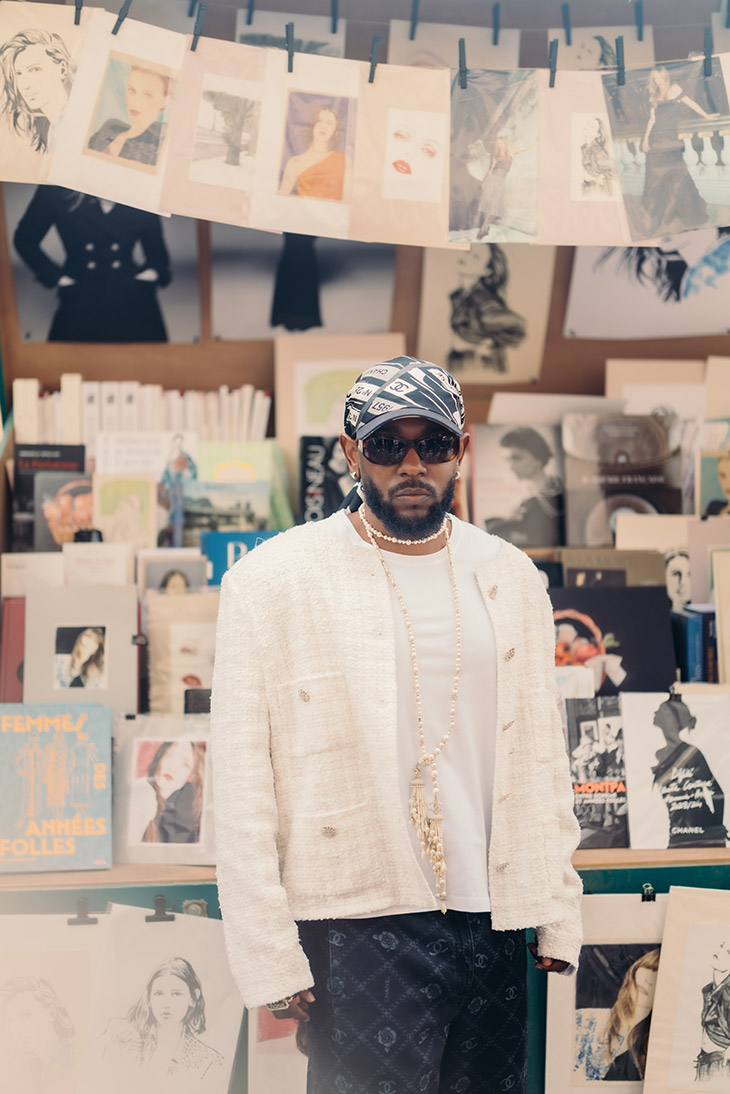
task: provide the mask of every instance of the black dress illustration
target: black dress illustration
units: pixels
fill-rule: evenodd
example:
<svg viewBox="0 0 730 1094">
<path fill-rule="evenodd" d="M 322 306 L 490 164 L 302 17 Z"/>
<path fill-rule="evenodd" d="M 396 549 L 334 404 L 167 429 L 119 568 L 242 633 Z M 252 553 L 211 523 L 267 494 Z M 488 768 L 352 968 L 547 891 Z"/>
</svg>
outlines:
<svg viewBox="0 0 730 1094">
<path fill-rule="evenodd" d="M 42 186 L 37 189 L 17 227 L 13 239 L 17 252 L 42 285 L 53 289 L 63 276 L 72 279 L 74 284 L 58 287 L 58 304 L 48 335 L 48 341 L 81 342 L 164 342 L 169 339 L 157 299 L 157 289 L 167 286 L 171 279 L 169 254 L 163 236 L 160 218 L 152 213 L 117 204 L 105 213 L 98 199 L 53 186 Z M 67 253 L 61 266 L 42 248 L 43 240 L 54 226 Z M 153 281 L 137 280 L 136 275 L 147 270 L 155 271 L 157 278 Z M 144 257 L 141 265 L 135 260 L 134 250 L 139 243 Z"/>
<path fill-rule="evenodd" d="M 676 747 L 664 749 L 657 755 L 658 763 L 653 769 L 654 785 L 658 787 L 669 814 L 669 832 L 668 847 L 707 846 L 725 846 L 727 834 L 723 821 L 724 809 L 724 794 L 703 754 L 693 745 L 681 743 Z"/>
<path fill-rule="evenodd" d="M 679 136 L 679 126 L 683 103 L 677 98 L 654 103 L 655 119 L 648 136 L 644 187 L 641 202 L 645 217 L 645 228 L 648 235 L 660 233 L 666 234 L 700 226 L 708 220 L 707 205 L 698 190 L 684 160 L 684 143 Z"/>
</svg>

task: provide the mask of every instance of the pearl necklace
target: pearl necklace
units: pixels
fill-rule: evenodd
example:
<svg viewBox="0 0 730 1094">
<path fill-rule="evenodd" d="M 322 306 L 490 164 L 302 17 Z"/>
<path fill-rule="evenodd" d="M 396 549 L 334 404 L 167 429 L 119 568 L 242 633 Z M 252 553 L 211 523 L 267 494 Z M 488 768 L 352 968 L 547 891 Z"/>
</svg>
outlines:
<svg viewBox="0 0 730 1094">
<path fill-rule="evenodd" d="M 436 760 L 453 734 L 462 656 L 462 635 L 459 596 L 446 516 L 439 531 L 427 539 L 431 540 L 444 533 L 454 602 L 456 630 L 456 653 L 454 682 L 452 688 L 448 728 L 435 748 L 429 753 L 426 749 L 419 672 L 414 633 L 405 602 L 385 558 L 384 554 L 375 537 L 379 536 L 392 542 L 406 544 L 428 542 L 428 540 L 399 540 L 376 531 L 365 517 L 362 505 L 358 511 L 368 537 L 377 554 L 389 582 L 394 591 L 404 617 L 409 642 L 419 736 L 420 755 L 410 787 L 409 810 L 410 823 L 414 825 L 418 834 L 423 858 L 428 857 L 434 874 L 436 895 L 441 905 L 442 912 L 446 913 L 446 865 L 442 838 L 443 815 L 439 792 Z M 424 782 L 419 769 L 426 765 L 431 769 L 432 799 L 429 811 L 426 801 Z"/>
<path fill-rule="evenodd" d="M 448 524 L 448 517 L 444 515 L 444 519 L 438 530 L 430 535 L 422 539 L 403 539 L 388 535 L 376 529 L 372 526 L 364 515 L 362 506 L 360 506 L 358 512 L 369 537 L 375 536 L 383 540 L 400 545 L 417 545 L 431 542 L 447 532 Z"/>
</svg>

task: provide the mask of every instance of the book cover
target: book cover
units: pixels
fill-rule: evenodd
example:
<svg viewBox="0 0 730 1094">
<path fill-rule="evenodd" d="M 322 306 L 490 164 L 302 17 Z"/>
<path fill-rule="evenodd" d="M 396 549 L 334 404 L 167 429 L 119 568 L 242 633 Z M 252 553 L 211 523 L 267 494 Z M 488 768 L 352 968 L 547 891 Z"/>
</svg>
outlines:
<svg viewBox="0 0 730 1094">
<path fill-rule="evenodd" d="M 154 547 L 157 543 L 157 478 L 156 474 L 134 473 L 104 474 L 95 473 L 93 477 L 94 488 L 93 499 L 93 512 L 94 526 L 101 531 L 105 542 L 130 544 L 133 551 L 143 547 Z"/>
<path fill-rule="evenodd" d="M 34 479 L 34 507 L 33 542 L 35 551 L 61 551 L 63 544 L 73 541 L 77 530 L 93 528 L 93 492 L 91 476 L 74 472 L 50 471 L 37 473 Z"/>
<path fill-rule="evenodd" d="M 227 442 L 204 441 L 200 443 L 198 459 L 198 477 L 201 481 L 222 482 L 268 482 L 270 490 L 270 524 L 272 528 L 285 529 L 293 526 L 294 518 L 287 492 L 287 482 L 282 449 L 275 439 L 262 440 L 235 440 Z"/>
<path fill-rule="evenodd" d="M 338 436 L 305 436 L 300 439 L 299 468 L 299 518 L 301 522 L 316 522 L 333 514 L 340 506 L 343 499 L 354 485 Z"/>
<path fill-rule="evenodd" d="M 0 647 L 0 703 L 20 703 L 23 699 L 23 678 L 25 619 L 25 596 L 10 596 L 2 598 L 2 613 Z"/>
<path fill-rule="evenodd" d="M 202 531 L 256 531 L 267 528 L 270 510 L 269 506 L 270 494 L 268 482 L 217 482 L 194 480 L 182 484 L 183 506 L 183 546 L 190 547 L 199 546 Z"/>
<path fill-rule="evenodd" d="M 624 551 L 611 548 L 562 548 L 559 554 L 564 570 L 565 586 L 593 587 L 600 585 L 625 586 L 654 585 L 666 585 L 666 563 L 662 552 L 646 550 Z"/>
<path fill-rule="evenodd" d="M 73 472 L 83 475 L 85 466 L 85 449 L 83 445 L 38 445 L 16 444 L 14 451 L 14 481 L 12 495 L 11 546 L 12 551 L 33 551 L 33 526 L 35 507 L 34 480 L 38 472 Z"/>
<path fill-rule="evenodd" d="M 254 532 L 238 532 L 204 531 L 200 537 L 200 547 L 210 563 L 208 581 L 208 585 L 220 585 L 223 575 L 235 562 L 264 541 L 280 533 L 272 530 L 261 530 Z"/>
<path fill-rule="evenodd" d="M 0 872 L 79 870 L 109 868 L 112 862 L 111 829 L 111 714 L 107 708 L 98 704 L 55 703 L 51 704 L 0 704 L 0 758 L 4 775 L 0 811 Z"/>
<path fill-rule="evenodd" d="M 671 621 L 675 650 L 675 654 L 681 682 L 698 682 L 703 680 L 703 630 L 702 619 L 698 614 L 689 612 L 685 610 L 671 610 Z"/>
<path fill-rule="evenodd" d="M 669 425 L 657 417 L 649 415 L 611 415 L 567 414 L 563 420 L 562 438 L 565 455 L 566 497 L 566 543 L 571 546 L 610 546 L 614 544 L 616 515 L 622 511 L 644 514 L 681 514 L 682 492 L 681 422 Z"/>
<path fill-rule="evenodd" d="M 664 586 L 629 588 L 552 588 L 548 590 L 552 601 L 555 624 L 557 665 L 582 665 L 593 670 L 596 695 L 609 695 L 624 691 L 656 691 L 669 688 L 676 680 L 676 665 L 670 619 L 670 607 Z"/>
<path fill-rule="evenodd" d="M 702 648 L 703 662 L 702 681 L 713 684 L 718 683 L 717 644 L 716 619 L 715 604 L 700 604 L 691 602 L 686 605 L 686 611 L 698 615 L 702 623 Z"/>
<path fill-rule="evenodd" d="M 566 699 L 566 707 L 569 755 L 575 802 L 575 812 L 581 827 L 580 848 L 609 847 L 629 847 L 626 777 L 620 703 L 618 695 L 589 698 Z"/>
</svg>

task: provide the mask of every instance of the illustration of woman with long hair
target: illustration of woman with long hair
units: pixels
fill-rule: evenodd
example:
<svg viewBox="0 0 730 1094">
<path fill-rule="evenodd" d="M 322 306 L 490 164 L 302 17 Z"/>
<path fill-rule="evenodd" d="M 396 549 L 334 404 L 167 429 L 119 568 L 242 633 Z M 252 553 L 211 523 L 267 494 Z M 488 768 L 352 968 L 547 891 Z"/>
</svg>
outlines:
<svg viewBox="0 0 730 1094">
<path fill-rule="evenodd" d="M 698 227 L 707 222 L 708 215 L 706 202 L 701 196 L 684 160 L 684 142 L 678 134 L 684 106 L 705 119 L 715 119 L 719 114 L 709 114 L 695 101 L 685 94 L 681 86 L 673 82 L 666 68 L 661 66 L 651 70 L 647 88 L 650 106 L 649 118 L 642 142 L 642 150 L 646 156 L 644 187 L 641 199 L 646 235 L 670 233 Z"/>
<path fill-rule="evenodd" d="M 305 151 L 288 159 L 284 168 L 278 193 L 283 196 L 292 195 L 342 201 L 348 190 L 350 163 L 349 157 L 339 149 L 340 139 L 340 123 L 334 103 L 324 103 L 316 108 L 312 114 L 308 126 L 307 147 Z"/>
<path fill-rule="evenodd" d="M 657 295 L 666 303 L 678 303 L 708 288 L 719 290 L 721 279 L 730 273 L 730 227 L 717 228 L 714 238 L 708 240 L 708 232 L 679 234 L 659 247 L 616 247 L 604 248 L 596 262 L 596 269 L 613 261 L 617 272 L 646 287 L 653 286 Z"/>
<path fill-rule="evenodd" d="M 0 1065 L 9 1090 L 21 1094 L 71 1094 L 76 1088 L 74 1077 L 74 1047 L 75 1025 L 66 1008 L 48 981 L 32 976 L 16 976 L 4 983 L 0 989 Z"/>
<path fill-rule="evenodd" d="M 205 743 L 185 740 L 161 742 L 149 766 L 147 774 L 147 781 L 154 791 L 156 800 L 156 812 L 144 831 L 142 841 L 146 843 L 199 843 L 203 807 L 204 777 L 206 749 Z"/>
<path fill-rule="evenodd" d="M 589 197 L 594 195 L 608 197 L 612 196 L 615 173 L 613 161 L 608 146 L 608 135 L 603 119 L 594 116 L 586 125 L 580 150 L 583 174 L 582 187 L 584 195 Z"/>
<path fill-rule="evenodd" d="M 68 669 L 69 687 L 97 688 L 103 686 L 105 673 L 105 633 L 102 628 L 88 627 L 81 631 L 75 641 L 71 652 Z"/>
<path fill-rule="evenodd" d="M 11 130 L 28 142 L 33 150 L 42 155 L 52 150 L 55 128 L 66 107 L 75 74 L 76 67 L 62 38 L 57 34 L 40 29 L 32 28 L 18 32 L 0 47 L 0 73 L 3 83 L 3 96 L 2 111 Z"/>
<path fill-rule="evenodd" d="M 450 294 L 451 312 L 450 325 L 456 339 L 449 353 L 447 367 L 454 373 L 473 363 L 502 373 L 507 371 L 506 348 L 518 346 L 527 335 L 527 324 L 524 318 L 510 309 L 505 296 L 509 273 L 506 255 L 501 247 L 489 243 L 485 264 L 483 252 L 475 248 L 459 256 L 458 263 L 459 287 Z"/>
<path fill-rule="evenodd" d="M 604 35 L 597 34 L 581 38 L 574 44 L 572 56 L 578 69 L 594 69 L 615 67 L 617 63 L 615 49 Z"/>
<path fill-rule="evenodd" d="M 615 1003 L 610 1012 L 605 1031 L 606 1049 L 610 1065 L 603 1077 L 603 1081 L 641 1081 L 644 1077 L 651 1018 L 660 952 L 658 946 L 636 960 L 626 972 Z"/>
<path fill-rule="evenodd" d="M 162 118 L 170 100 L 171 82 L 169 76 L 153 70 L 133 65 L 128 74 L 125 95 L 127 119 L 110 118 L 89 138 L 88 146 L 89 150 L 101 152 L 111 157 L 156 167 L 160 149 L 165 133 L 165 125 Z"/>
<path fill-rule="evenodd" d="M 144 1079 L 146 1089 L 156 1089 L 155 1084 L 162 1082 L 162 1089 L 168 1089 L 167 1077 L 176 1076 L 175 1087 L 181 1083 L 187 1089 L 185 1079 L 199 1082 L 210 1079 L 215 1070 L 223 1065 L 223 1055 L 200 1039 L 206 1029 L 205 1002 L 200 980 L 190 962 L 182 957 L 172 957 L 164 960 L 154 968 L 137 1002 L 132 1005 L 124 1019 L 112 1019 L 104 1034 L 103 1059 L 110 1064 L 109 1071 L 121 1085 L 117 1089 L 128 1089 L 124 1084 L 135 1077 Z"/>
</svg>

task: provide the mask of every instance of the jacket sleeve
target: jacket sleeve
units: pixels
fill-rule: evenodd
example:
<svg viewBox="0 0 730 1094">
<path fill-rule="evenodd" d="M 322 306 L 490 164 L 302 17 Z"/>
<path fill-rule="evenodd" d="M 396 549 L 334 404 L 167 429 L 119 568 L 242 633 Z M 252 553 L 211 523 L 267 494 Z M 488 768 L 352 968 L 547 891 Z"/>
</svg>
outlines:
<svg viewBox="0 0 730 1094">
<path fill-rule="evenodd" d="M 277 847 L 277 808 L 270 754 L 270 724 L 264 674 L 255 639 L 256 623 L 246 605 L 243 584 L 247 560 L 241 560 L 224 577 L 221 589 L 211 703 L 211 727 L 218 887 L 230 967 L 247 1007 L 257 1007 L 313 986 L 308 962 L 299 942 L 298 933 L 280 877 Z"/>
<path fill-rule="evenodd" d="M 552 758 L 550 763 L 545 765 L 548 784 L 545 788 L 546 796 L 551 793 L 556 826 L 554 838 L 559 864 L 559 876 L 551 878 L 554 895 L 563 912 L 556 921 L 535 927 L 539 955 L 569 962 L 568 974 L 577 969 L 582 939 L 582 882 L 572 865 L 572 855 L 580 841 L 580 827 L 574 812 L 574 795 L 564 735 L 557 700 L 554 666 L 555 633 L 551 602 L 540 580 L 540 589 L 535 592 L 540 598 L 540 649 L 545 650 L 548 687 L 555 700 L 551 707 L 551 724 Z"/>
<path fill-rule="evenodd" d="M 40 245 L 56 220 L 58 211 L 58 201 L 53 187 L 39 186 L 17 225 L 13 238 L 15 249 L 40 283 L 48 288 L 54 288 L 62 274 L 62 268 L 50 258 Z"/>
</svg>

